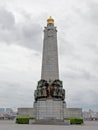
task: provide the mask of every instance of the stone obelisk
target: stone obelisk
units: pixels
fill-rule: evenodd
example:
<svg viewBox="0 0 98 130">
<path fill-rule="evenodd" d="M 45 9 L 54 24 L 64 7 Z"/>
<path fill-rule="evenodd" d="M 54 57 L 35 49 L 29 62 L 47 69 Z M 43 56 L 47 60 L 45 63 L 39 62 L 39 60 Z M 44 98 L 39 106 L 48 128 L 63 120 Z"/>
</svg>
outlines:
<svg viewBox="0 0 98 130">
<path fill-rule="evenodd" d="M 65 100 L 64 102 L 65 96 L 65 91 L 63 88 L 62 80 L 61 82 L 59 79 L 59 74 L 58 59 L 58 55 L 57 38 L 57 30 L 55 26 L 54 25 L 54 20 L 51 16 L 48 20 L 47 18 L 47 25 L 44 30 L 43 50 L 43 54 L 42 65 L 41 79 L 38 83 L 37 88 L 34 93 L 35 101 L 34 105 L 36 118 L 38 120 L 63 120 L 64 116 L 64 108 Z"/>
<path fill-rule="evenodd" d="M 58 79 L 59 79 L 59 75 L 58 60 L 58 54 L 57 39 L 57 31 L 55 26 L 54 25 L 54 20 L 50 17 L 47 21 L 47 28 L 46 26 L 44 30 L 44 34 L 43 49 L 43 53 L 42 68 L 41 79 L 48 80 L 46 81 L 53 80 L 51 81 Z"/>
</svg>

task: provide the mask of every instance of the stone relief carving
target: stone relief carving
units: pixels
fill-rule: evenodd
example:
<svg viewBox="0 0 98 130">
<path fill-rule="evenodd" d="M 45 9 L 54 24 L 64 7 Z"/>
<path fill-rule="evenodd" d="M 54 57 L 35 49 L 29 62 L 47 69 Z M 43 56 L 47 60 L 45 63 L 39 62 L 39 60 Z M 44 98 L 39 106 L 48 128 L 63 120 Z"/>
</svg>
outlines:
<svg viewBox="0 0 98 130">
<path fill-rule="evenodd" d="M 65 91 L 62 86 L 63 86 L 62 83 L 63 82 L 59 80 L 51 81 L 48 82 L 44 80 L 40 80 L 38 83 L 37 90 L 35 90 L 34 97 L 35 95 L 35 100 L 37 100 L 41 98 L 59 98 L 63 100 L 64 100 L 65 96 Z"/>
</svg>

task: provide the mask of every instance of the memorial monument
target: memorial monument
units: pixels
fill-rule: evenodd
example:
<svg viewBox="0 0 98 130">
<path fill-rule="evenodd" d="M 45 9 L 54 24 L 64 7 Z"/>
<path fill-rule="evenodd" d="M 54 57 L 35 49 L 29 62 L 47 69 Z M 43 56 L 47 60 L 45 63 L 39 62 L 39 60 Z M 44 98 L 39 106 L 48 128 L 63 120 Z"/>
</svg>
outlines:
<svg viewBox="0 0 98 130">
<path fill-rule="evenodd" d="M 34 105 L 36 118 L 38 120 L 42 119 L 57 120 L 63 120 L 64 118 L 64 112 L 65 100 L 64 102 L 65 96 L 65 91 L 63 88 L 63 84 L 61 80 L 59 78 L 59 74 L 58 59 L 58 55 L 57 38 L 57 30 L 55 26 L 54 25 L 54 20 L 51 16 L 48 20 L 47 18 L 47 27 L 45 27 L 44 32 L 43 48 L 43 52 L 42 65 L 41 79 L 38 83 L 37 88 L 34 93 L 35 101 Z"/>
<path fill-rule="evenodd" d="M 77 118 L 81 118 L 82 116 L 82 108 L 66 108 L 65 95 L 65 91 L 63 88 L 63 84 L 61 80 L 59 78 L 59 71 L 58 56 L 57 37 L 57 30 L 55 26 L 54 25 L 54 20 L 51 16 L 48 20 L 47 18 L 47 25 L 44 29 L 44 34 L 43 47 L 42 66 L 41 78 L 40 81 L 38 81 L 37 87 L 34 93 L 34 97 L 35 99 L 33 108 L 18 108 L 18 115 L 21 116 L 26 116 L 35 117 L 36 121 L 35 120 L 35 124 L 39 123 L 40 124 L 49 124 L 50 121 L 50 124 L 57 124 L 62 124 L 64 122 L 64 118 L 68 118 L 72 117 Z"/>
</svg>

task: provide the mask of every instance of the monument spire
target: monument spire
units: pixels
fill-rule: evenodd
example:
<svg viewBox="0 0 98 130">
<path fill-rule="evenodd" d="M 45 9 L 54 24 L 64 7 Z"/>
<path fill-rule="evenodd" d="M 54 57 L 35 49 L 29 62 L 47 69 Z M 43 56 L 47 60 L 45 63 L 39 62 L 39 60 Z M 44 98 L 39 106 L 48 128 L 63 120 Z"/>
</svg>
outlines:
<svg viewBox="0 0 98 130">
<path fill-rule="evenodd" d="M 58 54 L 57 39 L 57 31 L 55 26 L 54 25 L 54 19 L 50 16 L 47 20 L 47 27 L 45 27 L 44 32 L 43 48 L 43 53 L 42 66 L 41 79 L 43 79 L 47 81 L 52 80 L 52 81 L 58 79 L 59 79 L 59 75 L 58 60 Z"/>
<path fill-rule="evenodd" d="M 64 113 L 63 112 L 65 101 L 64 102 L 65 96 L 65 89 L 64 91 L 62 81 L 59 80 L 59 74 L 58 59 L 58 55 L 57 38 L 57 30 L 55 26 L 54 25 L 54 19 L 50 16 L 48 20 L 47 18 L 47 25 L 44 29 L 44 33 L 43 48 L 42 66 L 41 79 L 38 83 L 37 88 L 34 93 L 35 101 L 34 106 L 36 115 L 36 119 L 38 120 L 45 119 L 49 119 L 63 120 Z"/>
</svg>

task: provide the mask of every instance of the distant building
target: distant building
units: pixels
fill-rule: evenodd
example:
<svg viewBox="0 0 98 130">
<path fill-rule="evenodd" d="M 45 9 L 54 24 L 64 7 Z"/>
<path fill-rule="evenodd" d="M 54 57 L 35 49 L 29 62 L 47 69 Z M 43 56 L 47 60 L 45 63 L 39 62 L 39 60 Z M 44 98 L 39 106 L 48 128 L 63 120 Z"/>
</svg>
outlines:
<svg viewBox="0 0 98 130">
<path fill-rule="evenodd" d="M 5 108 L 0 108 L 0 113 L 1 113 L 5 112 Z"/>
<path fill-rule="evenodd" d="M 14 119 L 17 115 L 17 113 L 12 110 L 14 109 L 8 108 L 0 108 L 0 120 L 9 119 Z"/>
<path fill-rule="evenodd" d="M 11 113 L 9 114 L 13 113 L 13 110 L 11 108 L 6 108 L 6 113 Z"/>
<path fill-rule="evenodd" d="M 83 112 L 83 116 L 84 120 L 98 120 L 98 112 L 92 111 L 94 110 L 89 109 L 89 111 L 85 111 Z"/>
</svg>

